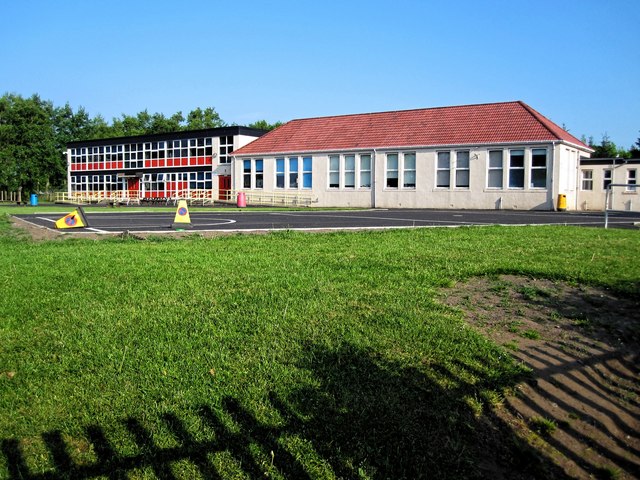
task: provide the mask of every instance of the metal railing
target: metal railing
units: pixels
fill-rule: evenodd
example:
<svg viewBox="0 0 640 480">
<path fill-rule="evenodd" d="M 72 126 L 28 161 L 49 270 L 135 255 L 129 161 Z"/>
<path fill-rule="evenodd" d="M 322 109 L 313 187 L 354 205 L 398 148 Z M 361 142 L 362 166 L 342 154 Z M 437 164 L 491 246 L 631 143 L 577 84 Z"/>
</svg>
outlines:
<svg viewBox="0 0 640 480">
<path fill-rule="evenodd" d="M 290 207 L 308 207 L 317 202 L 314 196 L 308 193 L 300 192 L 283 192 L 243 190 L 230 190 L 231 202 L 235 202 L 239 193 L 244 193 L 246 198 L 247 205 Z"/>
<path fill-rule="evenodd" d="M 614 183 L 608 185 L 606 189 L 605 200 L 605 207 L 604 211 L 605 215 L 605 219 L 604 228 L 608 228 L 609 220 L 609 211 L 632 211 L 632 201 L 628 199 L 628 203 L 625 209 L 626 210 L 614 209 L 613 187 L 625 187 L 625 192 L 637 192 L 638 184 L 612 184 Z"/>
<path fill-rule="evenodd" d="M 168 205 L 175 205 L 181 200 L 185 200 L 190 205 L 212 205 L 216 203 L 236 204 L 239 193 L 245 193 L 246 205 L 259 206 L 292 207 L 307 207 L 318 201 L 311 194 L 300 192 L 278 192 L 235 190 L 224 190 L 224 191 L 209 189 L 192 190 L 182 190 L 162 196 L 145 197 L 138 190 L 102 191 L 55 192 L 54 200 L 58 203 L 83 204 L 87 205 L 105 203 L 132 204 L 139 205 L 143 203 L 164 203 Z"/>
</svg>

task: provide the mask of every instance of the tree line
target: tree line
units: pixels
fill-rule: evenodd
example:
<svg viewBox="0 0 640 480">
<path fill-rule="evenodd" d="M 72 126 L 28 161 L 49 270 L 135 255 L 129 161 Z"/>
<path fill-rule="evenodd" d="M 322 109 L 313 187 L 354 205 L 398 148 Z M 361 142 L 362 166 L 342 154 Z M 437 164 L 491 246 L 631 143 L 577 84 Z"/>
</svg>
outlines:
<svg viewBox="0 0 640 480">
<path fill-rule="evenodd" d="M 101 115 L 91 116 L 82 106 L 75 110 L 67 103 L 63 106 L 57 106 L 36 94 L 26 98 L 16 94 L 6 93 L 0 99 L 0 190 L 34 192 L 64 188 L 66 180 L 66 160 L 64 153 L 69 142 L 78 141 L 202 129 L 229 126 L 213 107 L 197 108 L 184 115 L 180 111 L 170 116 L 159 113 L 152 114 L 145 110 L 134 115 L 123 114 L 107 122 Z M 265 120 L 260 120 L 246 126 L 267 130 L 281 126 L 281 122 L 270 123 Z"/>
<path fill-rule="evenodd" d="M 0 99 L 0 190 L 32 192 L 63 188 L 66 181 L 66 160 L 63 152 L 69 142 L 93 139 L 109 138 L 221 127 L 228 125 L 213 107 L 197 108 L 191 111 L 185 117 L 181 111 L 169 116 L 159 113 L 150 114 L 147 109 L 134 115 L 123 114 L 108 122 L 100 115 L 91 117 L 82 106 L 74 110 L 68 103 L 57 107 L 50 101 L 41 99 L 37 93 L 27 98 L 6 92 Z M 595 143 L 592 137 L 580 139 L 595 151 L 591 158 L 640 158 L 640 137 L 629 150 L 620 148 L 605 134 L 599 144 Z M 260 120 L 246 126 L 267 130 L 281 126 L 281 122 L 270 123 L 265 120 Z"/>
</svg>

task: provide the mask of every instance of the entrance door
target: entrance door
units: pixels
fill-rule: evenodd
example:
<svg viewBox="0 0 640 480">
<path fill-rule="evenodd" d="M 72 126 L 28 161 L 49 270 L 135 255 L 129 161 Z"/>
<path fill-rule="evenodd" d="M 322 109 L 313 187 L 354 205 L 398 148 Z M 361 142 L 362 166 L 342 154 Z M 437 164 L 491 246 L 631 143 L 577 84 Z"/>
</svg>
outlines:
<svg viewBox="0 0 640 480">
<path fill-rule="evenodd" d="M 140 180 L 140 178 L 128 178 L 127 181 L 128 198 L 134 200 L 139 198 Z"/>
<path fill-rule="evenodd" d="M 231 194 L 231 176 L 219 176 L 219 200 L 230 200 Z"/>
</svg>

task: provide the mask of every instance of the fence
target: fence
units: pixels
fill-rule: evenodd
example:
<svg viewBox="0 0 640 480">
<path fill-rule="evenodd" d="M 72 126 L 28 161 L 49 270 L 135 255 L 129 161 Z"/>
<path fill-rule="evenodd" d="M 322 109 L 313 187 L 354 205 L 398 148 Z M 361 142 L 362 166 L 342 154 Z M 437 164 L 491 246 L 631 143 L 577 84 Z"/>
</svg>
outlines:
<svg viewBox="0 0 640 480">
<path fill-rule="evenodd" d="M 20 201 L 19 193 L 17 192 L 4 191 L 0 191 L 0 202 L 4 202 L 17 203 Z"/>
<path fill-rule="evenodd" d="M 189 205 L 211 205 L 218 203 L 235 204 L 240 191 L 232 190 L 224 191 L 222 196 L 220 191 L 211 189 L 202 189 L 198 190 L 182 190 L 165 197 L 146 197 L 137 190 L 105 191 L 57 192 L 53 201 L 60 203 L 85 204 L 113 203 L 124 204 L 158 204 L 175 205 L 180 200 L 186 200 Z M 244 191 L 247 205 L 259 206 L 302 207 L 308 207 L 316 201 L 312 195 L 303 193 L 265 192 L 259 191 Z"/>
</svg>

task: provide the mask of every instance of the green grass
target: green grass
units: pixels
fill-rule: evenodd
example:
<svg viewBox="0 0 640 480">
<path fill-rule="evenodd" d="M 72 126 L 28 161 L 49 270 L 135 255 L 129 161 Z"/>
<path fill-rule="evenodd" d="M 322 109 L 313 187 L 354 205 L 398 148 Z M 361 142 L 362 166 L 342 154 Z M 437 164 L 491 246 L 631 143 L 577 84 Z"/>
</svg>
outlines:
<svg viewBox="0 0 640 480">
<path fill-rule="evenodd" d="M 117 471 L 138 478 L 167 477 L 169 469 L 176 477 L 274 478 L 415 478 L 427 472 L 435 478 L 480 478 L 484 473 L 476 467 L 487 451 L 509 451 L 513 439 L 507 435 L 487 437 L 484 421 L 490 406 L 527 373 L 503 350 L 466 326 L 457 312 L 436 302 L 436 290 L 475 275 L 516 274 L 590 284 L 603 284 L 627 296 L 637 294 L 640 251 L 637 232 L 560 227 L 510 228 L 499 227 L 318 234 L 283 232 L 258 236 L 145 240 L 122 239 L 31 242 L 10 228 L 6 217 L 0 219 L 0 477 L 24 478 L 44 472 L 59 478 L 89 478 Z"/>
</svg>

